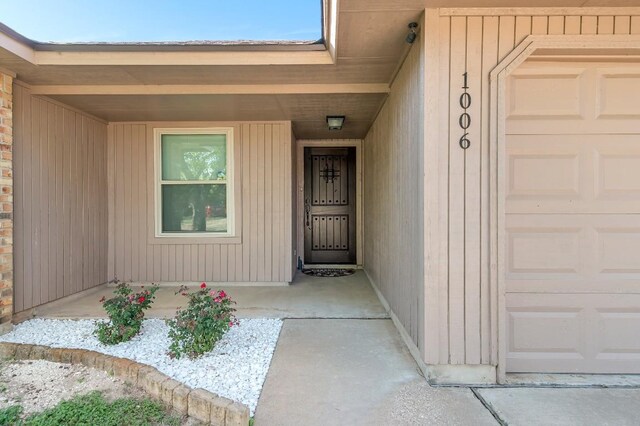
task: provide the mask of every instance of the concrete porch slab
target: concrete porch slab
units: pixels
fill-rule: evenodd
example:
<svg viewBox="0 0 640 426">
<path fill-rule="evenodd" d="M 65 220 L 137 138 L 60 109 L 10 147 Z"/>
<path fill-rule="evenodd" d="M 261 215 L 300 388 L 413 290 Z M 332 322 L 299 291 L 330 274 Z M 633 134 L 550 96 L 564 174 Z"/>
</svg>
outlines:
<svg viewBox="0 0 640 426">
<path fill-rule="evenodd" d="M 567 388 L 493 388 L 476 390 L 506 424 L 513 426 L 521 425 L 590 426 L 617 425 L 615 426 L 637 425 L 640 418 L 640 389 Z"/>
<path fill-rule="evenodd" d="M 408 425 L 412 424 L 447 425 L 496 425 L 495 420 L 468 388 L 431 388 L 419 373 L 417 366 L 391 320 L 285 320 L 272 362 L 256 411 L 256 425 L 284 426 L 289 425 Z"/>
<path fill-rule="evenodd" d="M 224 289 L 237 303 L 237 316 L 243 318 L 257 317 L 284 318 L 388 318 L 388 314 L 380 303 L 364 272 L 358 271 L 350 276 L 335 278 L 321 278 L 308 276 L 301 273 L 297 274 L 292 285 L 281 287 L 265 287 L 210 285 L 214 289 Z M 54 318 L 97 318 L 104 317 L 104 313 L 98 300 L 103 296 L 110 297 L 114 288 L 102 286 L 83 294 L 72 296 L 35 308 L 35 315 L 39 317 Z M 176 287 L 159 287 L 153 306 L 145 315 L 149 318 L 163 318 L 174 317 L 177 306 L 185 306 L 186 300 L 183 296 L 175 295 Z"/>
</svg>

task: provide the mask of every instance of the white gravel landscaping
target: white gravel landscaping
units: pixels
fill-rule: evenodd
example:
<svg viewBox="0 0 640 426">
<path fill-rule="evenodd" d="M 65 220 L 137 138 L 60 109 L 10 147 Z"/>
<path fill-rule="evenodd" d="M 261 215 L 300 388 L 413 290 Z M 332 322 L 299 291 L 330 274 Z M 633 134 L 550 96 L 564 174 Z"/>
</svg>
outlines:
<svg viewBox="0 0 640 426">
<path fill-rule="evenodd" d="M 71 320 L 33 319 L 17 325 L 13 331 L 0 337 L 0 341 L 35 344 L 61 348 L 70 348 L 91 350 L 110 355 L 129 359 L 155 367 L 163 373 L 193 388 L 202 388 L 247 405 L 253 416 L 282 325 L 282 319 L 241 319 L 239 326 L 234 327 L 218 342 L 213 351 L 195 360 L 191 360 L 185 357 L 181 359 L 171 359 L 167 354 L 169 343 L 167 326 L 163 320 L 151 319 L 144 321 L 141 333 L 130 341 L 112 346 L 102 345 L 93 334 L 95 324 L 95 320 Z"/>
</svg>

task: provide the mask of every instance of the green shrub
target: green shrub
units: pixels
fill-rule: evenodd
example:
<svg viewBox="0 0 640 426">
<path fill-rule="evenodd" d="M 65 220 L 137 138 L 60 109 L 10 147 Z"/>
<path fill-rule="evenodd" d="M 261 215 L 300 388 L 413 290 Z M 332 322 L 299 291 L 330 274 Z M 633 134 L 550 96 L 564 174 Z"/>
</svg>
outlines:
<svg viewBox="0 0 640 426">
<path fill-rule="evenodd" d="M 206 287 L 206 283 L 202 283 L 199 290 L 188 294 L 186 286 L 181 287 L 178 292 L 189 299 L 187 309 L 178 309 L 175 318 L 167 321 L 171 343 L 169 349 L 169 356 L 177 358 L 186 355 L 192 359 L 212 350 L 216 342 L 220 340 L 231 327 L 238 324 L 233 314 L 236 310 L 231 306 L 236 303 L 230 299 L 223 290 L 209 291 Z"/>
<path fill-rule="evenodd" d="M 114 297 L 106 300 L 104 296 L 100 301 L 109 317 L 109 321 L 101 321 L 96 324 L 96 328 L 94 332 L 100 342 L 104 344 L 112 345 L 127 341 L 139 333 L 144 317 L 144 311 L 150 307 L 154 298 L 158 287 L 154 285 L 149 289 L 144 289 L 136 294 L 127 283 L 119 283 L 114 291 Z"/>
</svg>

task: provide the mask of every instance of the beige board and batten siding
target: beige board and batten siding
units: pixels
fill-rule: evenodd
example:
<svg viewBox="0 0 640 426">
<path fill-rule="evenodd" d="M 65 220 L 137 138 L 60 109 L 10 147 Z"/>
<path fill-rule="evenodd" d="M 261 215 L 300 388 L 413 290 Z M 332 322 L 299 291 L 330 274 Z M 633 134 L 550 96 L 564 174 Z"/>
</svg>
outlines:
<svg viewBox="0 0 640 426">
<path fill-rule="evenodd" d="M 17 83 L 14 87 L 14 122 L 15 240 L 14 253 L 15 275 L 14 314 L 107 282 L 107 172 L 106 167 L 107 145 L 107 127 L 106 123 L 50 99 L 32 96 L 27 86 Z"/>
<path fill-rule="evenodd" d="M 143 282 L 180 282 L 285 283 L 291 281 L 293 272 L 292 171 L 293 142 L 290 122 L 124 122 L 109 124 L 108 154 L 109 184 L 109 254 L 108 269 L 109 277 L 124 281 Z M 187 128 L 230 127 L 234 128 L 234 146 L 236 198 L 235 207 L 241 209 L 238 227 L 240 236 L 237 242 L 216 242 L 216 238 L 185 240 L 177 244 L 174 238 L 165 243 L 158 238 L 154 238 L 154 128 Z"/>
<path fill-rule="evenodd" d="M 427 364 L 483 365 L 497 365 L 497 316 L 496 295 L 490 292 L 490 186 L 489 129 L 490 71 L 528 35 L 618 35 L 640 34 L 640 11 L 636 8 L 582 9 L 426 9 L 426 27 L 427 34 L 426 61 L 431 64 L 427 71 L 426 89 L 425 170 L 425 209 L 427 217 L 425 239 L 428 254 L 426 265 L 426 305 L 425 309 L 426 359 Z M 473 101 L 467 111 L 471 118 L 471 126 L 465 131 L 459 127 L 459 118 L 464 111 L 460 104 L 465 71 L 468 76 L 468 90 Z M 467 150 L 460 149 L 459 139 L 467 131 L 471 144 Z"/>
<path fill-rule="evenodd" d="M 363 142 L 364 202 L 364 269 L 415 346 L 422 352 L 424 344 L 423 300 L 424 296 L 423 229 L 423 143 L 424 115 L 423 110 L 424 52 L 422 35 L 412 46 L 392 85 L 389 96 Z"/>
</svg>

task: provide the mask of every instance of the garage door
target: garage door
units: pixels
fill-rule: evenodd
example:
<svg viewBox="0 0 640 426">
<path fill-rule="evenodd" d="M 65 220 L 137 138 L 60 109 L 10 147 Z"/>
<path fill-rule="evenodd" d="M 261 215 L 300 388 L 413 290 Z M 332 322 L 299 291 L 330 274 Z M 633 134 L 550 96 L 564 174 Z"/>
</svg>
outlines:
<svg viewBox="0 0 640 426">
<path fill-rule="evenodd" d="M 506 272 L 507 372 L 640 373 L 640 62 L 585 62 L 529 60 L 507 80 L 506 199 L 505 268 Z"/>
</svg>

